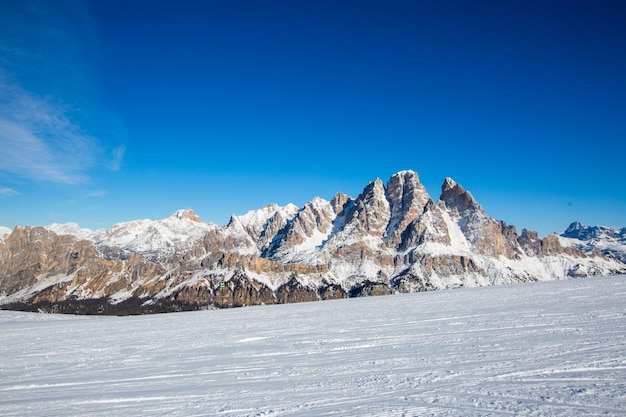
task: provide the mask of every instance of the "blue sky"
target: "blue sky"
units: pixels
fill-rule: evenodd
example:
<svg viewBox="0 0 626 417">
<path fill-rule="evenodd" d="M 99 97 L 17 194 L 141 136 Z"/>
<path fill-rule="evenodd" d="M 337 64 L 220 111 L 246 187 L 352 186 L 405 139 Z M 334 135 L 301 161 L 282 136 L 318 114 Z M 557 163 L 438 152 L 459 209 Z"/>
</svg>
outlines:
<svg viewBox="0 0 626 417">
<path fill-rule="evenodd" d="M 204 220 L 224 225 L 231 216 L 272 203 L 301 205 L 318 195 L 329 200 L 337 190 L 357 196 L 369 181 L 406 169 L 416 170 L 433 198 L 438 199 L 444 178 L 450 176 L 474 194 L 490 216 L 544 235 L 565 229 L 574 219 L 590 225 L 626 226 L 626 3 L 619 1 L 203 1 L 0 1 L 0 226 L 37 225 L 73 221 L 90 228 L 108 227 L 117 222 L 143 218 L 164 218 L 179 208 L 192 207 Z"/>
</svg>

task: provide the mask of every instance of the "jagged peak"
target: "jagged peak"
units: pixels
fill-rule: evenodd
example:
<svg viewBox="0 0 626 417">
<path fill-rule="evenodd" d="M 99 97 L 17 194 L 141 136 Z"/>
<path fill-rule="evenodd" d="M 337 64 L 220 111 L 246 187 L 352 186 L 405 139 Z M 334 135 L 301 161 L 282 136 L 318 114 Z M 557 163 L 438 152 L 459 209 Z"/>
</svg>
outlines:
<svg viewBox="0 0 626 417">
<path fill-rule="evenodd" d="M 390 177 L 390 181 L 395 178 L 402 179 L 406 182 L 407 181 L 414 181 L 418 183 L 421 181 L 417 172 L 413 170 L 401 170 L 394 174 Z"/>
<path fill-rule="evenodd" d="M 389 208 L 389 203 L 387 199 L 385 186 L 380 178 L 376 178 L 367 185 L 363 191 L 356 200 L 366 204 L 369 201 L 376 201 L 380 202 Z"/>
<path fill-rule="evenodd" d="M 283 207 L 283 209 L 291 218 L 298 211 L 299 207 L 292 203 L 289 203 Z"/>
<path fill-rule="evenodd" d="M 273 204 L 266 205 L 254 210 L 248 210 L 245 214 L 241 215 L 232 215 L 231 218 L 235 217 L 243 223 L 248 223 L 257 222 L 260 220 L 266 220 L 271 217 L 277 212 L 285 213 L 288 217 L 292 217 L 299 209 L 295 204 L 290 203 L 283 207 L 282 207 L 275 203 L 271 203 Z"/>
<path fill-rule="evenodd" d="M 386 229 L 390 216 L 390 212 L 389 201 L 387 200 L 386 191 L 381 178 L 376 178 L 367 185 L 363 191 L 354 201 L 349 207 L 345 214 L 345 224 L 343 228 L 345 230 L 352 228 L 369 235 L 382 237 Z"/>
<path fill-rule="evenodd" d="M 173 219 L 182 220 L 187 220 L 195 222 L 202 222 L 202 221 L 198 215 L 190 208 L 184 208 L 186 209 L 182 209 L 178 210 L 170 216 L 169 217 Z"/>
<path fill-rule="evenodd" d="M 0 226 L 0 240 L 2 240 L 5 235 L 8 235 L 13 231 L 9 228 L 4 226 Z"/>
<path fill-rule="evenodd" d="M 298 211 L 294 217 L 294 218 L 300 216 L 304 213 L 315 215 L 315 213 L 320 213 L 324 212 L 328 210 L 334 211 L 330 202 L 318 196 L 316 196 L 311 200 L 303 205 Z"/>
<path fill-rule="evenodd" d="M 323 218 L 334 219 L 335 214 L 330 202 L 318 196 L 314 198 L 310 201 L 303 205 L 303 206 L 298 213 L 294 218 L 300 221 L 305 221 L 312 220 L 319 225 Z"/>
<path fill-rule="evenodd" d="M 352 199 L 353 197 L 349 195 L 342 192 L 336 192 L 334 196 L 333 195 L 333 199 Z"/>
<path fill-rule="evenodd" d="M 420 182 L 419 176 L 415 171 L 405 170 L 392 175 L 387 183 L 386 191 L 390 200 L 392 200 L 407 194 L 411 194 L 419 189 L 422 189 L 422 194 L 427 194 L 426 190 Z"/>
<path fill-rule="evenodd" d="M 403 200 L 408 198 L 412 200 L 416 198 L 420 201 L 420 205 L 423 206 L 429 197 L 427 192 L 423 185 L 420 182 L 418 174 L 414 171 L 406 170 L 393 175 L 387 183 L 386 190 L 387 196 L 391 203 L 398 199 Z M 401 203 L 404 205 L 408 202 L 404 201 Z"/>
<path fill-rule="evenodd" d="M 242 227 L 241 222 L 238 215 L 232 214 L 231 215 L 229 221 L 226 227 L 229 228 L 230 228 L 236 225 Z"/>
<path fill-rule="evenodd" d="M 452 209 L 455 208 L 461 211 L 471 207 L 483 209 L 482 208 L 470 192 L 465 190 L 461 185 L 457 183 L 452 179 L 448 177 L 445 180 L 442 186 L 442 192 L 440 198 L 440 200 L 444 202 L 448 208 Z"/>
<path fill-rule="evenodd" d="M 527 239 L 538 240 L 539 238 L 538 232 L 526 229 L 527 228 L 523 228 L 520 237 L 520 239 Z"/>
<path fill-rule="evenodd" d="M 572 233 L 573 232 L 582 229 L 586 228 L 587 227 L 583 224 L 577 221 L 573 221 L 565 231 L 564 234 Z"/>
<path fill-rule="evenodd" d="M 330 202 L 332 208 L 336 215 L 340 215 L 345 211 L 346 206 L 349 202 L 353 201 L 353 197 L 350 196 L 341 192 L 337 192 L 333 197 Z"/>
<path fill-rule="evenodd" d="M 375 180 L 369 182 L 367 186 L 365 188 L 362 194 L 362 196 L 366 196 L 371 194 L 376 195 L 382 195 L 384 196 L 385 191 L 385 187 L 382 180 L 380 178 L 376 178 Z"/>
<path fill-rule="evenodd" d="M 591 238 L 608 237 L 614 238 L 622 234 L 624 229 L 615 229 L 610 227 L 598 225 L 596 226 L 587 226 L 575 220 L 560 236 L 562 237 L 575 238 L 582 240 L 587 240 Z"/>
<path fill-rule="evenodd" d="M 400 243 L 402 238 L 402 234 L 410 223 L 423 213 L 425 206 L 431 199 L 423 185 L 420 182 L 418 174 L 414 171 L 409 170 L 405 170 L 393 175 L 389 180 L 386 187 L 386 196 L 390 206 L 390 220 L 387 228 L 385 237 L 388 245 L 394 246 Z"/>
<path fill-rule="evenodd" d="M 374 180 L 369 182 L 358 197 L 356 199 L 357 202 L 360 201 L 364 202 L 373 198 L 376 199 L 382 199 L 386 201 L 386 189 L 381 179 L 377 178 Z"/>
<path fill-rule="evenodd" d="M 452 178 L 448 177 L 446 177 L 442 186 L 442 193 L 445 191 L 453 189 L 458 185 Z"/>
<path fill-rule="evenodd" d="M 306 204 L 306 205 L 315 206 L 321 206 L 329 204 L 330 203 L 326 200 L 318 196 L 317 196 L 307 203 Z"/>
</svg>

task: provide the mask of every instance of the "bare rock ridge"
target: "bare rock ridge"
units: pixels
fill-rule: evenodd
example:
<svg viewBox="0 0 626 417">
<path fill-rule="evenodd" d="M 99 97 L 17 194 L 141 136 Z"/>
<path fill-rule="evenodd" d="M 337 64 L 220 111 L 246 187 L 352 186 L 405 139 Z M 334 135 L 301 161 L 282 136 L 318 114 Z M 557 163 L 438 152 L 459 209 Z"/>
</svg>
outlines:
<svg viewBox="0 0 626 417">
<path fill-rule="evenodd" d="M 563 234 L 544 237 L 525 229 L 519 234 L 515 227 L 490 217 L 471 194 L 449 177 L 444 180 L 439 200 L 434 201 L 421 183 L 417 172 L 406 170 L 393 175 L 385 184 L 379 179 L 370 182 L 356 198 L 338 192 L 330 201 L 317 197 L 300 207 L 269 205 L 232 218 L 226 226 L 205 223 L 189 208 L 181 210 L 162 220 L 138 220 L 117 224 L 108 229 L 92 231 L 72 223 L 33 227 L 0 228 L 0 308 L 83 314 L 134 314 L 309 301 L 476 286 L 626 273 L 626 228 L 618 230 L 600 226 L 589 227 L 575 222 Z"/>
</svg>

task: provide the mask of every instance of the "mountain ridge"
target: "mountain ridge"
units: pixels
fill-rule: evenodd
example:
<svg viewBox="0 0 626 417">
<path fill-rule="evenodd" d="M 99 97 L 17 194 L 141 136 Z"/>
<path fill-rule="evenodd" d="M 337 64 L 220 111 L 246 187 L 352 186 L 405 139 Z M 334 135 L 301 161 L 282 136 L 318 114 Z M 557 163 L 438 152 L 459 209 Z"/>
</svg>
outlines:
<svg viewBox="0 0 626 417">
<path fill-rule="evenodd" d="M 588 229 L 576 222 L 560 236 L 551 235 L 540 239 L 537 233 L 524 229 L 519 235 L 515 227 L 490 217 L 469 191 L 449 177 L 444 180 L 439 200 L 432 200 L 415 171 L 405 170 L 392 175 L 385 185 L 379 177 L 370 182 L 356 198 L 338 192 L 330 201 L 317 197 L 300 207 L 271 204 L 232 218 L 226 226 L 203 222 L 190 208 L 179 210 L 162 220 L 136 220 L 93 231 L 71 223 L 0 230 L 0 308 L 107 314 L 152 312 L 293 302 L 474 286 L 626 273 L 626 230 Z"/>
</svg>

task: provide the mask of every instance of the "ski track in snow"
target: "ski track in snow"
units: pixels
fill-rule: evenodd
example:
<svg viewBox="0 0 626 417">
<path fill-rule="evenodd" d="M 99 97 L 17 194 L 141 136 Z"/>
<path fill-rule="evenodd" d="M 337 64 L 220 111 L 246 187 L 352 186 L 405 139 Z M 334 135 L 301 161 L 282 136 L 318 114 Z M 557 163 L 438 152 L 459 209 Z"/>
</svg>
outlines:
<svg viewBox="0 0 626 417">
<path fill-rule="evenodd" d="M 296 304 L 263 306 L 224 310 L 128 317 L 64 316 L 0 311 L 0 416 L 139 416 L 285 416 L 609 416 L 626 415 L 626 276 L 621 276 L 465 289 Z"/>
</svg>

